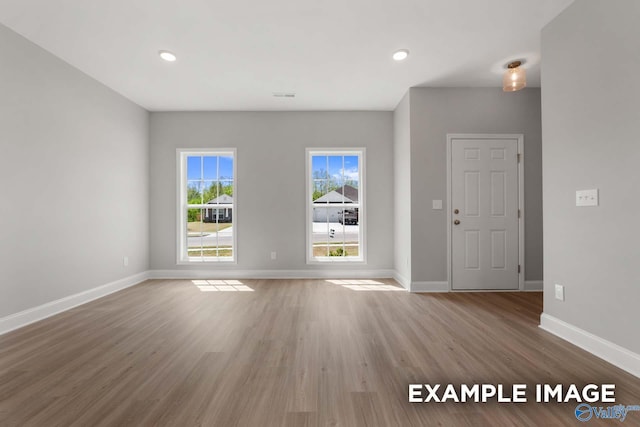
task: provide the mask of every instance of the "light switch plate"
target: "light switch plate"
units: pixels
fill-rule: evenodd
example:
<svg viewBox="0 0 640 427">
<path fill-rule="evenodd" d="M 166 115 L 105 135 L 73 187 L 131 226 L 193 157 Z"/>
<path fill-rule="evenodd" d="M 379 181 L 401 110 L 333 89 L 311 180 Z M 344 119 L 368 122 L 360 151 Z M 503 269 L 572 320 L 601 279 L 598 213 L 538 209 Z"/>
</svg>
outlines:
<svg viewBox="0 0 640 427">
<path fill-rule="evenodd" d="M 588 190 L 580 190 L 576 191 L 576 206 L 582 207 L 589 206 L 599 206 L 599 198 L 598 189 L 590 189 Z"/>
<path fill-rule="evenodd" d="M 557 284 L 555 284 L 555 297 L 557 300 L 564 301 L 564 286 Z"/>
<path fill-rule="evenodd" d="M 443 201 L 441 200 L 432 200 L 432 209 L 435 210 L 442 210 L 443 208 Z"/>
</svg>

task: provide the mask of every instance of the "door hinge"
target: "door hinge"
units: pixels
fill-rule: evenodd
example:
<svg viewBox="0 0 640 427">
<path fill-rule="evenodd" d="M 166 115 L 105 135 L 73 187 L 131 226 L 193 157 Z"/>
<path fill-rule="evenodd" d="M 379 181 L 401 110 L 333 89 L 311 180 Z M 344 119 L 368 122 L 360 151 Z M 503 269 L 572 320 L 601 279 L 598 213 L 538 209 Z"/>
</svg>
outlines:
<svg viewBox="0 0 640 427">
<path fill-rule="evenodd" d="M 518 265 L 518 274 L 522 273 L 521 272 L 521 265 Z"/>
<path fill-rule="evenodd" d="M 521 155 L 519 152 L 517 155 L 517 162 L 520 163 L 521 161 Z"/>
<path fill-rule="evenodd" d="M 518 209 L 518 218 L 521 218 L 521 211 L 522 210 Z"/>
</svg>

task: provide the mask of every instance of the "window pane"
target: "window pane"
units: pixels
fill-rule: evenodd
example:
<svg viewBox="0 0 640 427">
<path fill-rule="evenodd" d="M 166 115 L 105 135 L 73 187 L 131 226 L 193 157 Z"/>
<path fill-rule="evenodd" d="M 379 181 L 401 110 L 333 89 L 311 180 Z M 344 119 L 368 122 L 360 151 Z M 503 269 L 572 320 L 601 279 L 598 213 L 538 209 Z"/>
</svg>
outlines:
<svg viewBox="0 0 640 427">
<path fill-rule="evenodd" d="M 232 203 L 233 199 L 233 189 L 234 191 L 233 185 L 233 181 L 229 180 L 223 180 L 221 181 L 220 182 L 220 194 L 230 196 L 228 197 L 221 198 L 220 204 L 221 203 Z"/>
<path fill-rule="evenodd" d="M 227 156 L 219 156 L 219 173 L 218 180 L 233 180 L 234 175 L 233 170 L 234 164 L 233 157 Z"/>
<path fill-rule="evenodd" d="M 329 250 L 330 231 L 329 230 L 328 218 L 329 208 L 321 207 L 314 207 L 313 210 L 312 236 L 313 254 L 314 257 L 324 257 L 328 256 Z"/>
<path fill-rule="evenodd" d="M 329 156 L 328 159 L 329 191 L 333 191 L 339 189 L 343 184 L 343 156 Z"/>
<path fill-rule="evenodd" d="M 348 178 L 358 179 L 359 163 L 358 156 L 344 156 L 344 164 L 345 176 Z"/>
<path fill-rule="evenodd" d="M 313 208 L 312 220 L 313 222 L 313 234 L 320 233 L 322 229 L 326 235 L 327 231 L 325 225 L 317 225 L 319 224 L 323 224 L 327 222 L 328 208 L 315 206 Z"/>
<path fill-rule="evenodd" d="M 204 208 L 206 209 L 202 209 L 202 222 L 205 224 L 216 222 L 216 209 L 212 208 Z"/>
<path fill-rule="evenodd" d="M 219 195 L 219 186 L 217 181 L 205 181 L 203 184 L 204 191 L 203 192 L 203 203 L 207 204 L 212 203 L 216 203 L 216 200 Z"/>
<path fill-rule="evenodd" d="M 201 257 L 202 253 L 201 249 L 202 247 L 202 240 L 204 233 L 201 220 L 204 213 L 199 209 L 187 209 L 187 253 L 190 258 Z"/>
<path fill-rule="evenodd" d="M 343 171 L 345 191 L 344 195 L 355 203 L 357 203 L 359 198 L 358 196 L 359 180 L 359 161 L 358 156 L 344 156 L 344 171 Z"/>
<path fill-rule="evenodd" d="M 187 180 L 202 180 L 202 156 L 187 156 Z"/>
<path fill-rule="evenodd" d="M 327 156 L 312 156 L 312 179 L 328 179 L 328 160 Z"/>
<path fill-rule="evenodd" d="M 186 198 L 187 204 L 203 204 L 202 191 L 203 186 L 201 181 L 188 181 L 187 185 L 187 189 Z"/>
<path fill-rule="evenodd" d="M 312 201 L 315 203 L 328 203 L 327 197 L 322 197 L 327 194 L 328 190 L 328 181 L 325 179 L 313 179 L 313 188 Z"/>
<path fill-rule="evenodd" d="M 209 181 L 214 181 L 218 179 L 218 156 L 205 156 L 203 159 L 203 179 Z"/>
<path fill-rule="evenodd" d="M 329 247 L 327 244 L 323 243 L 315 243 L 313 247 L 313 256 L 316 257 L 327 257 L 329 253 Z"/>
<path fill-rule="evenodd" d="M 233 252 L 232 248 L 228 247 L 229 248 L 223 247 L 218 248 L 214 247 L 205 247 L 203 250 L 203 256 L 206 257 L 231 257 L 233 256 Z"/>
<path fill-rule="evenodd" d="M 329 250 L 329 244 L 332 237 L 330 237 L 331 232 L 331 228 L 328 222 L 331 208 L 323 207 L 314 207 L 313 210 L 312 236 L 313 254 L 314 258 L 319 256 L 324 257 L 328 256 Z"/>
</svg>

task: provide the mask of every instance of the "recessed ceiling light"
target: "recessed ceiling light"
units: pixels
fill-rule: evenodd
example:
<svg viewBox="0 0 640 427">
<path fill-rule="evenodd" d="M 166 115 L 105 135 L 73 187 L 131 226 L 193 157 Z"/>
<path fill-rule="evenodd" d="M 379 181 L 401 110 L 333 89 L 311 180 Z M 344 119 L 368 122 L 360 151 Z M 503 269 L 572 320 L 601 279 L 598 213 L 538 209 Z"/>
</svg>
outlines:
<svg viewBox="0 0 640 427">
<path fill-rule="evenodd" d="M 159 56 L 164 60 L 168 62 L 173 62 L 177 60 L 177 59 L 176 55 L 171 52 L 162 50 L 160 51 L 159 52 Z"/>
<path fill-rule="evenodd" d="M 400 61 L 404 60 L 408 57 L 409 53 L 409 50 L 405 49 L 403 49 L 396 51 L 393 55 L 393 59 L 396 61 Z"/>
</svg>

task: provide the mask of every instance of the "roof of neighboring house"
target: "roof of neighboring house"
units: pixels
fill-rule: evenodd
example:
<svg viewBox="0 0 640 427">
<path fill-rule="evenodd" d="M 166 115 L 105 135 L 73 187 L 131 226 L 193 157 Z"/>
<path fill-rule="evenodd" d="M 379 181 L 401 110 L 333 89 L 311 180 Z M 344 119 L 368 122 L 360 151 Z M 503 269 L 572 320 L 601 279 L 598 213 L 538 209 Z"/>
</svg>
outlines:
<svg viewBox="0 0 640 427">
<path fill-rule="evenodd" d="M 314 203 L 353 203 L 352 200 L 344 196 L 336 191 L 332 191 L 315 200 L 314 199 Z"/>
<path fill-rule="evenodd" d="M 359 194 L 358 188 L 354 187 L 350 185 L 344 185 L 344 187 L 339 188 L 335 191 L 349 199 L 355 203 L 357 203 L 359 199 L 358 196 L 358 192 Z"/>
<path fill-rule="evenodd" d="M 229 204 L 233 203 L 233 197 L 226 194 L 223 194 L 216 198 L 211 200 L 212 201 L 207 202 L 207 204 Z"/>
</svg>

